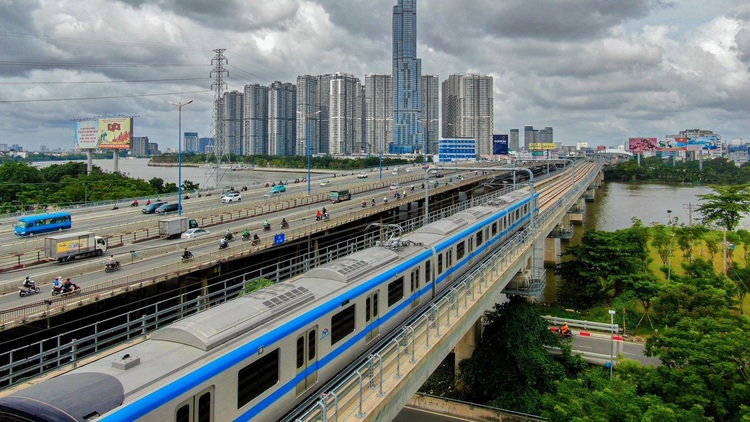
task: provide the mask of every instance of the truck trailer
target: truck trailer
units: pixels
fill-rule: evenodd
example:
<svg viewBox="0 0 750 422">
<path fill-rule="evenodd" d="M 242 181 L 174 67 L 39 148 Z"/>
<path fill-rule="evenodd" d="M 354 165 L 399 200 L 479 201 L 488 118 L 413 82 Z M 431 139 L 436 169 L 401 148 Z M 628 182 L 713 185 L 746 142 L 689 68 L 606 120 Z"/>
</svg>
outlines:
<svg viewBox="0 0 750 422">
<path fill-rule="evenodd" d="M 48 259 L 55 260 L 59 262 L 70 261 L 76 258 L 81 258 L 102 255 L 107 249 L 107 244 L 105 239 L 96 235 L 92 232 L 77 232 L 45 237 L 45 254 Z"/>
<path fill-rule="evenodd" d="M 193 219 L 188 220 L 186 217 L 173 217 L 173 218 L 160 219 L 158 224 L 160 237 L 170 239 L 180 237 L 181 234 L 190 228 L 197 228 L 198 226 L 197 221 Z"/>
</svg>

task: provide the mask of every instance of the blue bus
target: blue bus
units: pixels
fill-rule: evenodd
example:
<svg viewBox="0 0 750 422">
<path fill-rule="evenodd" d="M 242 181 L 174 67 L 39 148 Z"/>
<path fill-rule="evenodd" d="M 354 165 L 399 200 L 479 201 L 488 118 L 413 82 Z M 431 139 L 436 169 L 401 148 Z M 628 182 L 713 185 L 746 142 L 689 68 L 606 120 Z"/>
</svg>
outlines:
<svg viewBox="0 0 750 422">
<path fill-rule="evenodd" d="M 44 214 L 21 217 L 15 227 L 15 235 L 23 236 L 67 229 L 71 229 L 71 215 L 67 212 L 57 212 L 59 213 Z"/>
</svg>

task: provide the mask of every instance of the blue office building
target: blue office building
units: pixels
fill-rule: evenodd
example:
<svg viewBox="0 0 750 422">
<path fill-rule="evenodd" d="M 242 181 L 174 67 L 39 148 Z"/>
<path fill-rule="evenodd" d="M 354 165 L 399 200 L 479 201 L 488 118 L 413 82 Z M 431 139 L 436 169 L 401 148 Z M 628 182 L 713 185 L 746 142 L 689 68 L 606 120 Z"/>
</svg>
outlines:
<svg viewBox="0 0 750 422">
<path fill-rule="evenodd" d="M 393 127 L 394 133 L 393 142 L 388 149 L 390 153 L 399 154 L 412 153 L 423 148 L 422 132 L 421 103 L 421 60 L 416 57 L 417 33 L 416 0 L 398 0 L 398 4 L 393 9 L 393 56 L 392 60 L 393 92 Z"/>
<path fill-rule="evenodd" d="M 476 161 L 477 155 L 476 140 L 471 138 L 448 138 L 439 140 L 439 163 L 448 163 L 460 161 Z"/>
</svg>

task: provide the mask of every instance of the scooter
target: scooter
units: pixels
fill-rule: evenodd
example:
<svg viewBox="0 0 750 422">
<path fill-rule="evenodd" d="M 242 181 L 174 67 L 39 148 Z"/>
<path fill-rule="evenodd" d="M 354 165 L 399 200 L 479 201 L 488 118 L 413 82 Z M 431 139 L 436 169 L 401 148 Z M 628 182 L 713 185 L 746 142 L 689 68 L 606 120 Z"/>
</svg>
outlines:
<svg viewBox="0 0 750 422">
<path fill-rule="evenodd" d="M 230 233 L 224 235 L 224 239 L 225 239 L 229 242 L 233 241 L 234 240 L 234 236 Z"/>
<path fill-rule="evenodd" d="M 220 242 L 219 249 L 219 250 L 228 248 L 228 242 L 224 239 L 226 241 Z"/>
<path fill-rule="evenodd" d="M 193 261 L 194 257 L 193 255 L 187 256 L 187 257 L 183 255 L 181 257 L 181 263 L 185 263 Z"/>
<path fill-rule="evenodd" d="M 41 291 L 40 287 L 36 286 L 32 287 L 18 287 L 20 297 L 23 297 L 31 295 L 38 293 L 42 292 Z"/>
<path fill-rule="evenodd" d="M 138 201 L 134 201 L 131 203 L 131 207 L 135 207 L 139 206 L 139 205 Z"/>
<path fill-rule="evenodd" d="M 572 331 L 570 330 L 569 330 L 565 333 L 564 334 L 561 328 L 557 330 L 557 331 L 560 337 L 563 338 L 569 339 L 573 337 L 574 335 Z"/>
<path fill-rule="evenodd" d="M 71 294 L 81 294 L 81 289 L 76 283 L 71 283 L 67 289 L 64 285 L 58 286 L 53 286 L 52 292 L 52 296 L 62 295 L 62 298 Z"/>
<path fill-rule="evenodd" d="M 288 222 L 284 221 L 281 225 L 281 229 L 288 229 L 289 227 L 289 226 Z"/>
<path fill-rule="evenodd" d="M 271 230 L 271 226 L 269 225 L 264 225 L 263 230 L 264 231 L 269 231 Z"/>
<path fill-rule="evenodd" d="M 105 272 L 110 273 L 121 269 L 121 266 L 118 260 L 114 263 L 106 263 L 105 266 Z"/>
<path fill-rule="evenodd" d="M 367 203 L 364 199 L 361 204 L 362 209 L 363 208 L 366 208 L 367 207 Z"/>
</svg>

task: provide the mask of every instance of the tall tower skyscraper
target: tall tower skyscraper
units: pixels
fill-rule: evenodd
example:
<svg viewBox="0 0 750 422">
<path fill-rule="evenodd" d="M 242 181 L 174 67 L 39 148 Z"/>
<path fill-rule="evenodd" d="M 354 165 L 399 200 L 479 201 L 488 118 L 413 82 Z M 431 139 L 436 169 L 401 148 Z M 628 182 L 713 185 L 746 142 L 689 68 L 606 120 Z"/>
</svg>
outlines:
<svg viewBox="0 0 750 422">
<path fill-rule="evenodd" d="M 530 149 L 530 144 L 534 142 L 535 142 L 534 137 L 534 131 L 533 126 L 525 126 L 524 129 L 524 150 L 529 151 Z"/>
<path fill-rule="evenodd" d="M 258 84 L 249 84 L 244 87 L 244 104 L 243 127 L 243 149 L 246 155 L 269 155 L 268 142 L 268 94 L 269 88 Z"/>
<path fill-rule="evenodd" d="M 465 75 L 451 75 L 442 83 L 443 105 L 443 112 L 442 129 L 444 137 L 451 137 L 472 138 L 476 140 L 477 154 L 485 156 L 492 155 L 492 142 L 494 127 L 493 78 L 489 76 L 473 74 Z"/>
<path fill-rule="evenodd" d="M 509 150 L 514 151 L 518 151 L 519 149 L 519 129 L 510 129 L 509 140 Z"/>
<path fill-rule="evenodd" d="M 388 150 L 392 153 L 411 153 L 416 150 L 423 150 L 421 111 L 421 60 L 416 57 L 417 33 L 416 0 L 398 0 L 398 4 L 393 9 L 393 56 L 392 60 L 393 90 L 393 117 L 394 139 Z"/>
<path fill-rule="evenodd" d="M 366 153 L 377 154 L 388 151 L 387 146 L 392 142 L 393 96 L 393 84 L 391 75 L 385 75 L 367 74 L 365 78 L 365 130 L 364 145 Z"/>
<path fill-rule="evenodd" d="M 438 151 L 439 129 L 439 109 L 440 105 L 439 94 L 439 77 L 436 75 L 422 75 L 422 101 L 421 120 L 423 131 L 423 135 L 425 143 L 423 153 L 426 154 L 436 154 Z"/>
<path fill-rule="evenodd" d="M 359 79 L 351 75 L 337 73 L 330 81 L 329 114 L 330 137 L 329 142 L 329 153 L 347 155 L 360 152 L 362 148 L 362 121 L 363 91 Z"/>
<path fill-rule="evenodd" d="M 226 144 L 228 148 L 227 153 L 237 155 L 244 155 L 242 148 L 243 112 L 243 101 L 244 93 L 236 91 L 225 92 L 221 103 L 223 111 L 224 137 Z"/>
<path fill-rule="evenodd" d="M 296 130 L 296 85 L 289 83 L 284 83 L 276 81 L 270 86 L 268 98 L 269 102 L 268 111 L 269 122 L 268 127 L 269 151 L 269 155 L 288 156 L 295 154 Z"/>
</svg>

